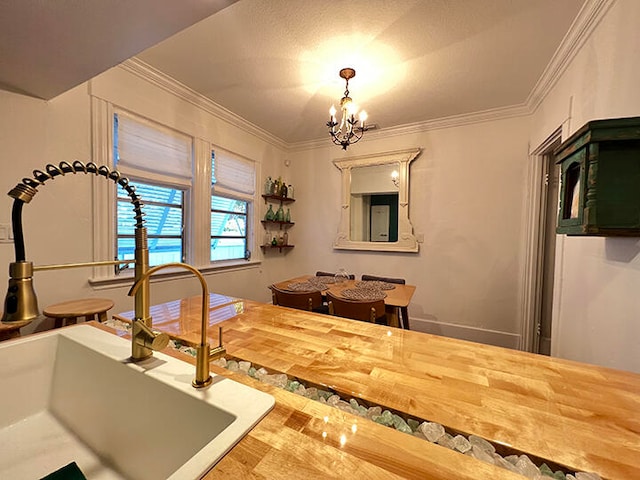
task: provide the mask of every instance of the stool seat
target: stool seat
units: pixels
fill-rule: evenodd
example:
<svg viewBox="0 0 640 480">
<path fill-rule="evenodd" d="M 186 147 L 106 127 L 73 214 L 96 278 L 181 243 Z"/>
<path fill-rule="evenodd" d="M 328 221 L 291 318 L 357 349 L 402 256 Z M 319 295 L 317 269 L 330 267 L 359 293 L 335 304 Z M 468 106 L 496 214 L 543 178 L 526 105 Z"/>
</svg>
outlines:
<svg viewBox="0 0 640 480">
<path fill-rule="evenodd" d="M 23 321 L 7 323 L 0 323 L 0 341 L 7 340 L 7 339 L 16 338 L 20 336 L 20 328 L 29 324 L 32 320 L 26 320 L 28 321 Z"/>
<path fill-rule="evenodd" d="M 87 298 L 85 299 L 67 301 L 47 306 L 43 311 L 45 316 L 55 319 L 55 328 L 61 328 L 66 320 L 77 322 L 78 317 L 84 317 L 85 321 L 90 321 L 95 319 L 96 314 L 100 322 L 107 321 L 107 316 L 106 312 L 114 306 L 113 300 L 102 298 Z"/>
</svg>

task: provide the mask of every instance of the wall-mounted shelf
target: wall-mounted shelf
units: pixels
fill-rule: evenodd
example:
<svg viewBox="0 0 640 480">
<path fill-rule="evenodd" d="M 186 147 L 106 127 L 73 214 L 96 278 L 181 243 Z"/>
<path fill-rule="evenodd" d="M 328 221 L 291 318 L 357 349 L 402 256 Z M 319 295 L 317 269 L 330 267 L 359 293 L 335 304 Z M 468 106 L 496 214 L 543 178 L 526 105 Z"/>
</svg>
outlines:
<svg viewBox="0 0 640 480">
<path fill-rule="evenodd" d="M 283 227 L 287 228 L 291 226 L 295 225 L 295 222 L 280 221 L 274 220 L 260 220 L 264 227 L 271 224 L 275 225 L 279 225 L 281 229 Z"/>
<path fill-rule="evenodd" d="M 290 249 L 294 248 L 294 245 L 260 245 L 261 249 L 264 250 L 278 249 L 281 253 L 282 249 L 285 249 L 285 252 Z"/>
<path fill-rule="evenodd" d="M 295 202 L 294 198 L 287 197 L 283 197 L 278 195 L 269 195 L 261 194 L 265 201 L 265 205 L 269 200 L 273 201 L 277 201 L 285 204 Z"/>
<path fill-rule="evenodd" d="M 295 246 L 288 243 L 288 229 L 295 224 L 294 222 L 282 220 L 267 220 L 263 219 L 261 222 L 266 232 L 277 229 L 281 231 L 279 235 L 273 235 L 275 237 L 280 237 L 281 244 L 273 245 L 269 243 L 259 246 L 264 253 L 278 249 L 278 252 L 282 252 L 284 248 L 285 253 L 291 250 Z M 282 206 L 296 201 L 294 198 L 279 195 L 267 194 L 262 194 L 265 204 L 269 203 L 269 209 L 273 209 L 271 203 L 279 203 L 280 207 L 279 210 L 282 210 Z M 286 213 L 285 218 L 290 218 L 290 212 Z M 270 238 L 274 232 L 272 231 L 267 239 Z"/>
</svg>

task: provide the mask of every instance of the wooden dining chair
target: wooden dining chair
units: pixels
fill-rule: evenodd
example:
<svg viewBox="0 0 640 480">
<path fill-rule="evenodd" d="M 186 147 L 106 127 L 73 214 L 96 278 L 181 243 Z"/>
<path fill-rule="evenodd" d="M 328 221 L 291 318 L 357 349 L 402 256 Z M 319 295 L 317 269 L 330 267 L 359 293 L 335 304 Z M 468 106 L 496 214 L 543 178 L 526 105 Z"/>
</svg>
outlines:
<svg viewBox="0 0 640 480">
<path fill-rule="evenodd" d="M 327 292 L 327 298 L 329 309 L 329 313 L 336 316 L 375 323 L 381 323 L 386 324 L 385 304 L 384 300 L 368 301 L 351 300 L 337 297 L 331 294 L 331 292 Z"/>
<path fill-rule="evenodd" d="M 362 274 L 361 279 L 363 281 L 381 281 L 389 283 L 400 284 L 407 284 L 404 278 L 384 277 L 365 274 Z M 410 330 L 408 311 L 408 307 L 400 307 L 398 316 L 401 325 L 403 329 Z"/>
<path fill-rule="evenodd" d="M 272 292 L 272 303 L 276 305 L 310 311 L 315 311 L 321 313 L 326 313 L 323 308 L 323 299 L 321 291 L 307 292 L 298 292 L 281 290 L 273 285 L 270 288 Z"/>
</svg>

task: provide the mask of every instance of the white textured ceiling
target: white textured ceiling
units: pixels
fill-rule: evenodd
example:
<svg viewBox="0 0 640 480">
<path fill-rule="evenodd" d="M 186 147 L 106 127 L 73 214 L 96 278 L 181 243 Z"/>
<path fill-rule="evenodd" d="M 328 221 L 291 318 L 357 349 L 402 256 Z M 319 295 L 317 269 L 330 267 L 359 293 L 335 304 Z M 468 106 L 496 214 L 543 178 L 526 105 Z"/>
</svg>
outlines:
<svg viewBox="0 0 640 480">
<path fill-rule="evenodd" d="M 338 70 L 347 66 L 355 68 L 357 73 L 349 85 L 352 99 L 369 112 L 369 122 L 387 128 L 451 116 L 523 104 L 542 75 L 585 0 L 333 0 L 241 0 L 222 11 L 141 53 L 138 58 L 290 144 L 325 137 L 329 106 L 338 102 L 344 90 L 344 81 L 338 77 Z"/>
<path fill-rule="evenodd" d="M 49 99 L 136 54 L 138 58 L 289 144 L 325 138 L 329 106 L 339 101 L 345 87 L 337 72 L 347 65 L 356 69 L 358 75 L 350 81 L 351 98 L 369 112 L 369 121 L 383 129 L 512 106 L 524 105 L 586 0 L 239 0 L 28 0 L 0 0 L 0 88 Z"/>
</svg>

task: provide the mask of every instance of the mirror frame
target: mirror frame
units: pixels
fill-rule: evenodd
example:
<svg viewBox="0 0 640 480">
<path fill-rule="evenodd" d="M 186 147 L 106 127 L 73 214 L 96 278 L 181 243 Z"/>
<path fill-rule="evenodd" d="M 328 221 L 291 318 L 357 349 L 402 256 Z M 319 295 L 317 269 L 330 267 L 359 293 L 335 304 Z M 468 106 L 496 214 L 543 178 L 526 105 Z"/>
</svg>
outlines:
<svg viewBox="0 0 640 480">
<path fill-rule="evenodd" d="M 337 235 L 334 241 L 333 249 L 376 251 L 409 252 L 415 253 L 419 251 L 419 245 L 413 233 L 413 227 L 409 218 L 409 164 L 422 153 L 422 148 L 415 148 L 360 156 L 332 160 L 334 164 L 342 173 L 342 201 L 341 216 Z M 398 215 L 398 242 L 374 242 L 352 241 L 349 237 L 351 211 L 350 207 L 351 191 L 351 174 L 353 168 L 389 164 L 399 164 L 398 191 L 399 196 Z"/>
</svg>

